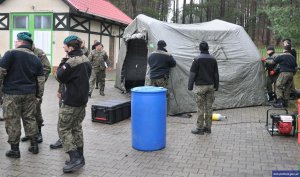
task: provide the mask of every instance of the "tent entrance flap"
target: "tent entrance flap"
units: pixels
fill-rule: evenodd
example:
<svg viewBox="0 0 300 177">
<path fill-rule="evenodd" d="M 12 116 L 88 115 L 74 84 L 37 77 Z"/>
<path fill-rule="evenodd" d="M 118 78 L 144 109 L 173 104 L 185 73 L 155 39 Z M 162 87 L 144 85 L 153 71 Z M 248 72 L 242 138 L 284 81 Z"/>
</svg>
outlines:
<svg viewBox="0 0 300 177">
<path fill-rule="evenodd" d="M 145 40 L 143 39 L 132 39 L 127 42 L 127 51 L 123 66 L 125 68 L 123 68 L 125 72 L 125 86 L 126 90 L 130 90 L 131 88 L 140 86 L 144 86 L 147 67 L 147 52 L 148 54 L 147 44 Z"/>
</svg>

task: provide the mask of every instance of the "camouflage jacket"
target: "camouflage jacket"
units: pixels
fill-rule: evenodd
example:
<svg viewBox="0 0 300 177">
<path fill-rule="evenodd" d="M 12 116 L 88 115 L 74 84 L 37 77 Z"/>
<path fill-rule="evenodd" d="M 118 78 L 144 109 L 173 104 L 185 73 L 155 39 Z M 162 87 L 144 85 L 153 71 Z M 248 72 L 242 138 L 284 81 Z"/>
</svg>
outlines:
<svg viewBox="0 0 300 177">
<path fill-rule="evenodd" d="M 88 57 L 88 58 L 91 63 L 93 69 L 96 69 L 105 70 L 109 65 L 108 57 L 105 51 L 103 50 L 101 51 L 93 50 Z"/>
<path fill-rule="evenodd" d="M 49 75 L 51 71 L 50 63 L 48 59 L 46 53 L 45 55 L 44 51 L 38 48 L 34 48 L 33 53 L 34 51 L 34 53 L 40 60 L 43 66 L 43 69 L 45 77 L 45 81 L 47 80 Z"/>
</svg>

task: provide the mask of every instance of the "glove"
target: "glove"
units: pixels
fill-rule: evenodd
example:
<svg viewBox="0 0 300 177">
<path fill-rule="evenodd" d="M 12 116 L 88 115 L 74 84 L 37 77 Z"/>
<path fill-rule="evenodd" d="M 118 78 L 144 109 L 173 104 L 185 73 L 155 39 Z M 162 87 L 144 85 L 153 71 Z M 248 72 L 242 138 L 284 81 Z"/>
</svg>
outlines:
<svg viewBox="0 0 300 177">
<path fill-rule="evenodd" d="M 263 61 L 266 61 L 266 59 L 267 58 L 263 57 L 262 56 L 261 61 L 265 62 Z"/>
<path fill-rule="evenodd" d="M 276 71 L 275 70 L 271 70 L 270 72 L 269 70 L 269 73 L 271 76 L 276 74 Z"/>
</svg>

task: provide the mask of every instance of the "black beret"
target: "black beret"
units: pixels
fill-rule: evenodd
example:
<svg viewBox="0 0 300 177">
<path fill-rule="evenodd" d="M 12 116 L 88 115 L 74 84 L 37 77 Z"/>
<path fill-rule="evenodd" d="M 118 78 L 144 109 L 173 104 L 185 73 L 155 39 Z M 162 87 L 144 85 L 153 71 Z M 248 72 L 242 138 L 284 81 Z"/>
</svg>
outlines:
<svg viewBox="0 0 300 177">
<path fill-rule="evenodd" d="M 159 40 L 157 44 L 157 46 L 164 47 L 168 46 L 167 45 L 165 41 L 163 40 Z"/>
<path fill-rule="evenodd" d="M 274 46 L 268 46 L 267 48 L 267 52 L 269 50 L 275 51 L 275 50 Z"/>
</svg>

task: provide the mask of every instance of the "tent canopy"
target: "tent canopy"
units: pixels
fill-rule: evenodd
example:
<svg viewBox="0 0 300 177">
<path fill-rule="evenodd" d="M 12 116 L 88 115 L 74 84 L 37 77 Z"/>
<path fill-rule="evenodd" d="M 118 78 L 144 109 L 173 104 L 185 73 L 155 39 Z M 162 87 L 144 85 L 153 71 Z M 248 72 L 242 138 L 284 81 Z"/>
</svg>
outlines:
<svg viewBox="0 0 300 177">
<path fill-rule="evenodd" d="M 188 112 L 195 112 L 197 109 L 193 92 L 187 90 L 189 72 L 193 59 L 200 54 L 199 45 L 200 41 L 207 41 L 209 45 L 209 52 L 217 59 L 220 78 L 219 90 L 215 94 L 214 109 L 221 109 L 251 106 L 264 104 L 266 100 L 264 90 L 265 82 L 264 67 L 260 59 L 260 53 L 248 35 L 242 27 L 234 24 L 219 20 L 196 24 L 175 24 L 162 22 L 144 15 L 139 15 L 125 30 L 123 35 L 124 41 L 121 41 L 120 51 L 118 59 L 117 68 L 116 81 L 115 86 L 121 89 L 129 89 L 136 86 L 148 85 L 149 77 L 149 69 L 147 65 L 147 58 L 152 52 L 156 50 L 156 45 L 159 40 L 165 40 L 167 44 L 166 48 L 173 56 L 177 63 L 176 67 L 171 69 L 169 82 L 170 104 L 169 114 L 176 114 Z"/>
</svg>

